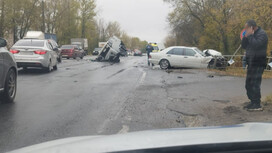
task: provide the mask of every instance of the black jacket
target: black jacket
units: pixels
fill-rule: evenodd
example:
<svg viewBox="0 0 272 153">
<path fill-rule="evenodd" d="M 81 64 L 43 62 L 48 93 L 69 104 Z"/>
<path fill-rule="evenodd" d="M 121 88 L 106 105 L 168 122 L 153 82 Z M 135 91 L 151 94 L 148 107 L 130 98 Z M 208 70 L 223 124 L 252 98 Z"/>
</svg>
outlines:
<svg viewBox="0 0 272 153">
<path fill-rule="evenodd" d="M 246 60 L 249 68 L 252 67 L 259 66 L 263 66 L 265 67 L 267 63 L 266 64 L 266 60 L 267 52 L 266 54 L 268 42 L 268 37 L 265 31 L 259 27 L 254 33 L 254 34 L 247 37 L 244 37 L 242 40 L 242 48 L 246 49 Z"/>
<path fill-rule="evenodd" d="M 148 53 L 149 53 L 153 51 L 154 50 L 152 46 L 148 44 L 146 47 L 147 54 Z"/>
</svg>

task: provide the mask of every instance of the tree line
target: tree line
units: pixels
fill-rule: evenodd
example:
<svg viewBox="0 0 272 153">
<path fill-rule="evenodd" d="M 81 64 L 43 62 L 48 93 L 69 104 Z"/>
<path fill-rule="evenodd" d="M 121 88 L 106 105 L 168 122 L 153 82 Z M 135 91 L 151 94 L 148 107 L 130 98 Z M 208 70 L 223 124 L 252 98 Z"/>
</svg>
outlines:
<svg viewBox="0 0 272 153">
<path fill-rule="evenodd" d="M 98 42 L 103 42 L 108 40 L 111 36 L 115 35 L 123 40 L 128 48 L 133 49 L 142 49 L 146 45 L 147 41 L 142 41 L 138 38 L 129 36 L 126 32 L 122 30 L 120 24 L 117 22 L 112 21 L 107 23 L 102 19 L 97 19 L 96 4 L 96 0 L 0 0 L 0 37 L 8 38 L 8 39 L 12 45 L 14 43 L 25 36 L 26 32 L 31 30 L 38 31 L 42 31 L 46 33 L 51 33 L 56 34 L 60 45 L 69 44 L 71 38 L 87 38 L 89 43 L 89 50 L 92 50 L 96 47 L 98 47 Z"/>
<path fill-rule="evenodd" d="M 272 32 L 272 0 L 257 0 L 259 1 L 251 0 L 164 0 L 165 2 L 170 4 L 173 10 L 168 16 L 168 21 L 171 28 L 171 32 L 165 40 L 166 46 L 181 45 L 192 46 L 196 46 L 202 49 L 215 49 L 225 54 L 232 54 L 240 44 L 240 34 L 247 20 L 252 19 L 256 20 L 257 24 L 266 31 L 269 37 L 269 40 L 272 40 L 271 32 Z M 271 43 L 269 43 L 268 52 L 272 49 Z"/>
</svg>

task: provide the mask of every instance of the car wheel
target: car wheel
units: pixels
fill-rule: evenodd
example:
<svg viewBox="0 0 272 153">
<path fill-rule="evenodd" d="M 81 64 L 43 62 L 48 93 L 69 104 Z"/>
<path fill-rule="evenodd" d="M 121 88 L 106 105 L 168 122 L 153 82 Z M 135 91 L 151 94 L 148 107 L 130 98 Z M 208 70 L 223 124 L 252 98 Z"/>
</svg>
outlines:
<svg viewBox="0 0 272 153">
<path fill-rule="evenodd" d="M 14 69 L 10 69 L 6 77 L 5 88 L 5 89 L 1 96 L 3 96 L 4 103 L 5 102 L 13 102 L 15 98 L 17 90 L 17 77 L 16 73 Z"/>
<path fill-rule="evenodd" d="M 160 68 L 163 69 L 168 69 L 170 66 L 170 64 L 168 60 L 164 59 L 160 61 Z"/>
<path fill-rule="evenodd" d="M 71 59 L 69 57 L 66 59 Z"/>
<path fill-rule="evenodd" d="M 58 69 L 57 63 L 54 67 L 53 65 L 53 69 L 56 70 Z"/>
<path fill-rule="evenodd" d="M 45 70 L 48 74 L 49 73 L 52 71 L 52 64 L 51 59 L 49 65 L 49 66 L 45 68 Z"/>
</svg>

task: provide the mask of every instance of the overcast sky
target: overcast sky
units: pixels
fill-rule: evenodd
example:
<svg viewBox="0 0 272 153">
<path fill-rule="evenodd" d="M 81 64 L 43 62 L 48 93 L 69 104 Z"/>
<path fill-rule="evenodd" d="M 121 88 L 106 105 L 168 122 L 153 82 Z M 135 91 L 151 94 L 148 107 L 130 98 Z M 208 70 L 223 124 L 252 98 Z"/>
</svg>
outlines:
<svg viewBox="0 0 272 153">
<path fill-rule="evenodd" d="M 169 30 L 166 18 L 171 9 L 168 4 L 163 2 L 163 0 L 96 0 L 97 4 L 98 14 L 99 18 L 103 18 L 106 21 L 116 21 L 120 23 L 123 30 L 125 30 L 130 36 L 134 36 L 138 37 L 143 40 L 146 40 L 150 42 L 163 42 L 164 38 L 166 37 Z"/>
</svg>

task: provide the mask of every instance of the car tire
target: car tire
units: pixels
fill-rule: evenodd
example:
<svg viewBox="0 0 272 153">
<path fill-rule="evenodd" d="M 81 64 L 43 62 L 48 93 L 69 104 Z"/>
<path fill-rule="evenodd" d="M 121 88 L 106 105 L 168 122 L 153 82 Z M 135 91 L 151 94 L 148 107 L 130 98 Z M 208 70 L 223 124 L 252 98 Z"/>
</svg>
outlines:
<svg viewBox="0 0 272 153">
<path fill-rule="evenodd" d="M 8 73 L 7 74 L 6 78 L 4 91 L 0 96 L 4 98 L 0 98 L 4 100 L 3 102 L 9 102 L 9 103 L 14 101 L 16 95 L 17 89 L 17 75 L 15 70 L 14 69 L 10 69 Z"/>
<path fill-rule="evenodd" d="M 69 57 L 66 59 L 71 59 Z"/>
<path fill-rule="evenodd" d="M 160 62 L 160 68 L 165 70 L 166 69 L 170 68 L 170 64 L 168 60 L 164 59 L 163 58 Z"/>
<path fill-rule="evenodd" d="M 45 70 L 48 74 L 49 73 L 52 71 L 52 65 L 51 67 L 52 63 L 50 59 L 50 62 L 48 66 L 48 67 L 45 68 Z"/>
<path fill-rule="evenodd" d="M 58 69 L 57 63 L 54 67 L 53 65 L 53 69 L 56 70 Z"/>
</svg>

